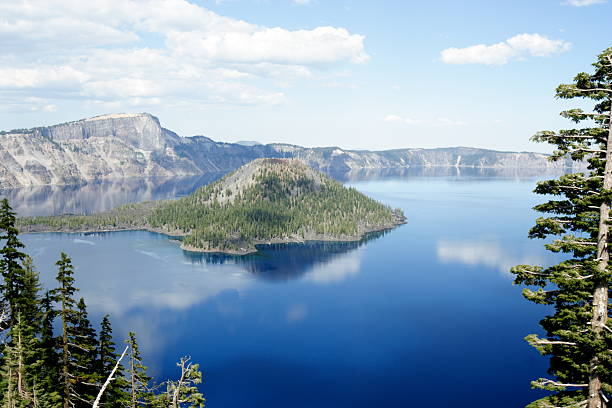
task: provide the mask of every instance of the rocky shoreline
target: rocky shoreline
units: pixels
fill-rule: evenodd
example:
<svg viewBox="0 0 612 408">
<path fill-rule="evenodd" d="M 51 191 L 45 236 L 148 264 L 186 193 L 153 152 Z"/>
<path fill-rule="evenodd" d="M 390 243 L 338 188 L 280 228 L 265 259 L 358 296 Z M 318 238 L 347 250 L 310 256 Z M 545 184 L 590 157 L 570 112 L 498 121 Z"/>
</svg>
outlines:
<svg viewBox="0 0 612 408">
<path fill-rule="evenodd" d="M 171 241 L 175 241 L 180 244 L 180 249 L 191 252 L 204 253 L 217 253 L 240 256 L 252 254 L 258 252 L 257 245 L 265 245 L 299 243 L 310 241 L 343 242 L 361 241 L 367 234 L 384 231 L 388 231 L 407 222 L 405 217 L 397 217 L 394 223 L 388 223 L 380 226 L 368 228 L 355 235 L 350 235 L 336 236 L 317 234 L 310 234 L 305 237 L 297 236 L 282 238 L 275 238 L 267 240 L 255 240 L 251 243 L 246 244 L 244 248 L 202 248 L 184 244 L 179 238 L 189 235 L 182 231 L 172 231 L 145 226 L 141 227 L 125 227 L 92 229 L 64 228 L 53 228 L 43 225 L 27 225 L 20 228 L 20 233 L 27 234 L 52 233 L 79 234 L 90 234 L 129 231 L 146 231 L 161 234 L 167 236 Z"/>
</svg>

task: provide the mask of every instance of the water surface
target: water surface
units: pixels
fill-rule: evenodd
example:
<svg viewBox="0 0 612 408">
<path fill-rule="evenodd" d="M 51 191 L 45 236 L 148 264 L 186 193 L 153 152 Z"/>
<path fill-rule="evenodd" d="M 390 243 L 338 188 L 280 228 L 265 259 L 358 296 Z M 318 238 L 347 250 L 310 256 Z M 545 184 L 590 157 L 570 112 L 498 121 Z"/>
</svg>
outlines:
<svg viewBox="0 0 612 408">
<path fill-rule="evenodd" d="M 136 331 L 147 363 L 157 377 L 175 377 L 178 357 L 188 354 L 203 367 L 207 407 L 267 407 L 478 406 L 519 407 L 539 396 L 528 387 L 531 380 L 546 375 L 546 361 L 523 341 L 523 336 L 539 330 L 537 324 L 546 310 L 521 299 L 520 288 L 512 286 L 508 268 L 517 263 L 547 264 L 556 259 L 542 249 L 542 241 L 528 241 L 525 235 L 535 216 L 529 209 L 541 199 L 533 195 L 534 177 L 453 173 L 449 174 L 393 174 L 352 176 L 339 179 L 384 203 L 404 209 L 409 223 L 388 233 L 369 236 L 365 241 L 338 244 L 317 242 L 261 247 L 260 253 L 244 257 L 187 253 L 162 235 L 145 232 L 122 232 L 99 234 L 32 234 L 22 236 L 47 286 L 53 285 L 54 264 L 62 250 L 71 256 L 77 269 L 76 281 L 95 321 L 110 312 L 117 342 L 130 330 Z M 54 212 L 47 201 L 30 199 L 25 191 L 12 194 L 17 208 L 27 208 L 30 213 Z M 190 185 L 166 184 L 160 196 L 185 195 L 198 186 L 197 181 Z M 110 202 L 139 200 L 138 194 L 118 198 L 101 188 Z M 70 198 L 83 194 L 79 188 L 70 192 Z M 54 192 L 53 199 L 61 201 L 62 193 Z"/>
</svg>

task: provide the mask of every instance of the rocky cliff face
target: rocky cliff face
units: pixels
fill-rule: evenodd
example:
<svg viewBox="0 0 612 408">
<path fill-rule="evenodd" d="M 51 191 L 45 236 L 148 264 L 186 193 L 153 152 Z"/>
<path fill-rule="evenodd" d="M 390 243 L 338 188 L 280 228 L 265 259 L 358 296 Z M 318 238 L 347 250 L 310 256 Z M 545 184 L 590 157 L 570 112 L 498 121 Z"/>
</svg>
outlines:
<svg viewBox="0 0 612 408">
<path fill-rule="evenodd" d="M 230 171 L 259 157 L 282 158 L 299 158 L 316 169 L 334 172 L 346 172 L 364 169 L 407 168 L 417 166 L 471 168 L 530 168 L 546 170 L 558 170 L 572 166 L 572 162 L 550 163 L 543 154 L 532 153 L 500 152 L 474 148 L 406 149 L 383 151 L 353 151 L 336 148 L 311 148 L 282 144 L 271 145 L 219 143 L 203 136 L 181 137 L 161 126 L 159 120 L 150 114 L 112 114 L 46 127 L 0 133 L 0 189 L 40 185 L 63 185 L 80 183 L 90 180 L 114 179 L 130 177 L 167 177 L 193 175 Z"/>
</svg>

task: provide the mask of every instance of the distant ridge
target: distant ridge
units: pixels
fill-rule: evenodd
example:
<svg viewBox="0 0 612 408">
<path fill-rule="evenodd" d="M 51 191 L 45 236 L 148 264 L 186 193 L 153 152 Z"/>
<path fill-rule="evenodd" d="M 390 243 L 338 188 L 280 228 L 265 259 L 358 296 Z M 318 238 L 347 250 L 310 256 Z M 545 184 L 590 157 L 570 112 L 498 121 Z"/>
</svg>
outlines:
<svg viewBox="0 0 612 408">
<path fill-rule="evenodd" d="M 412 148 L 377 151 L 345 150 L 339 147 L 308 148 L 295 145 L 275 143 L 264 145 L 254 142 L 227 143 L 217 142 L 203 136 L 181 137 L 170 130 L 163 128 L 157 118 L 147 113 L 107 114 L 57 125 L 0 132 L 0 189 L 40 185 L 62 185 L 82 183 L 89 180 L 114 179 L 129 177 L 171 177 L 231 171 L 256 158 L 298 158 L 316 170 L 332 172 L 347 172 L 366 169 L 384 169 L 418 167 L 447 167 L 468 168 L 565 170 L 577 165 L 569 160 L 551 163 L 545 154 L 526 152 L 506 152 L 466 147 L 437 148 L 433 149 Z"/>
</svg>

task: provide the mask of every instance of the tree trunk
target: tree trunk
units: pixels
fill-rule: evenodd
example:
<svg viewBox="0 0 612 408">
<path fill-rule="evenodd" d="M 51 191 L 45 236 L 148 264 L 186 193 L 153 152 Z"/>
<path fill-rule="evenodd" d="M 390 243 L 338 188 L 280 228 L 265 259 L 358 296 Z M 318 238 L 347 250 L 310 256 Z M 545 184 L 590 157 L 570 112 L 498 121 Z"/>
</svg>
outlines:
<svg viewBox="0 0 612 408">
<path fill-rule="evenodd" d="M 607 322 L 608 310 L 608 283 L 607 279 L 595 281 L 595 287 L 593 293 L 593 308 L 591 326 L 597 337 L 601 337 L 605 326 Z M 599 269 L 603 272 L 607 271 L 610 258 L 610 254 L 608 244 L 609 239 L 610 219 L 610 203 L 606 201 L 600 205 L 600 216 L 597 249 L 598 265 Z M 596 370 L 600 363 L 598 357 L 594 356 L 591 360 L 589 370 L 588 403 L 588 408 L 605 408 L 606 405 L 601 395 L 601 380 L 596 372 Z M 604 172 L 603 190 L 612 190 L 612 105 L 609 114 L 608 134 L 606 150 L 606 160 Z"/>
<path fill-rule="evenodd" d="M 136 383 L 135 379 L 134 360 L 134 349 L 132 344 L 131 346 L 132 348 L 131 363 L 130 367 L 131 371 L 131 408 L 136 408 Z"/>
<path fill-rule="evenodd" d="M 66 305 L 64 299 L 62 299 L 62 331 L 63 329 L 62 337 L 63 345 L 62 372 L 64 384 L 64 395 L 63 408 L 70 408 L 70 398 L 71 390 L 69 374 L 69 361 L 68 332 L 67 320 Z"/>
</svg>

